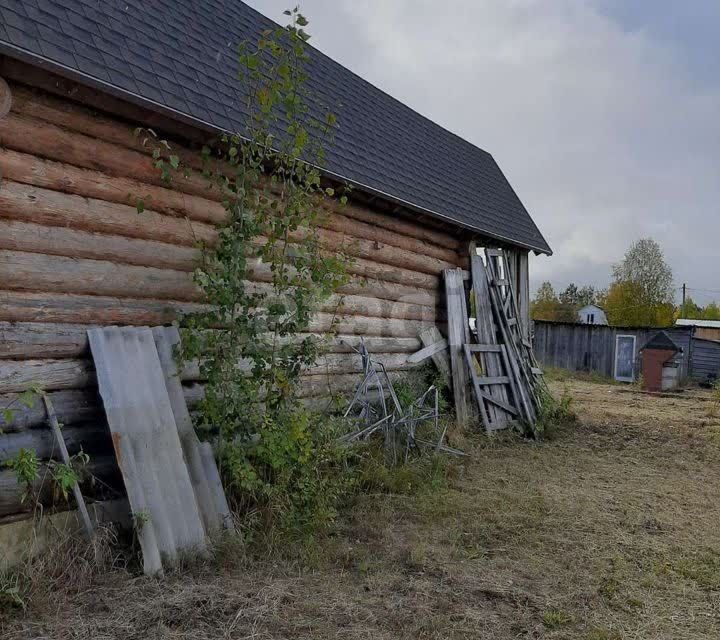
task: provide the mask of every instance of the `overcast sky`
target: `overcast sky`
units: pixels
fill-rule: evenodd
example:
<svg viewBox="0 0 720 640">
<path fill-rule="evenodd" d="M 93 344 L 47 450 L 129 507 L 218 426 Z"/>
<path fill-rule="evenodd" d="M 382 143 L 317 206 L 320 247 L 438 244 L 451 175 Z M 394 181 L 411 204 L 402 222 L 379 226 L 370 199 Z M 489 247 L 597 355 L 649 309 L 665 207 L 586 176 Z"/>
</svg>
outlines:
<svg viewBox="0 0 720 640">
<path fill-rule="evenodd" d="M 300 8 L 310 21 L 311 43 L 342 64 L 427 117 L 492 153 L 554 250 L 555 256 L 534 258 L 530 267 L 533 287 L 548 279 L 559 289 L 571 282 L 607 287 L 611 267 L 635 239 L 649 235 L 660 242 L 673 269 L 677 286 L 687 281 L 698 303 L 720 296 L 720 0 L 304 0 Z M 281 0 L 249 0 L 250 5 L 283 24 L 282 11 L 292 3 Z"/>
</svg>

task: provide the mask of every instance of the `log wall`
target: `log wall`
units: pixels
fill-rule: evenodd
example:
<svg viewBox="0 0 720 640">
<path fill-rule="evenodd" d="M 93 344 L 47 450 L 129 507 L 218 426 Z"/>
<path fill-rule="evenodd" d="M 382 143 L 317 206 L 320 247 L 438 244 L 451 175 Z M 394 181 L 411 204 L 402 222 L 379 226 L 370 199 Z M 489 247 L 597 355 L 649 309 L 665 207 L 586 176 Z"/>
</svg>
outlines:
<svg viewBox="0 0 720 640">
<path fill-rule="evenodd" d="M 24 407 L 16 400 L 24 390 L 36 384 L 50 393 L 72 453 L 82 447 L 99 455 L 98 468 L 105 477 L 113 477 L 112 461 L 86 338 L 86 328 L 102 325 L 155 325 L 169 323 L 185 312 L 201 309 L 204 302 L 192 279 L 200 241 L 212 245 L 225 215 L 218 193 L 208 189 L 198 170 L 167 185 L 161 181 L 148 151 L 133 133 L 137 123 L 10 81 L 13 103 L 10 113 L 0 121 L 0 411 L 9 405 L 17 410 L 11 419 L 0 417 L 0 464 L 23 447 L 35 448 L 43 458 L 55 457 L 42 406 Z M 351 388 L 357 382 L 360 363 L 348 347 L 364 337 L 371 352 L 393 373 L 408 369 L 407 356 L 421 347 L 418 335 L 424 328 L 445 322 L 439 279 L 444 268 L 466 265 L 467 239 L 452 231 L 394 216 L 355 201 L 344 207 L 328 199 L 330 215 L 320 232 L 324 249 L 331 253 L 341 247 L 352 257 L 351 280 L 316 316 L 309 330 L 321 334 L 333 331 L 327 356 L 307 374 L 302 390 L 303 397 L 315 398 Z M 24 508 L 19 499 L 22 493 L 5 471 L 0 474 L 0 518 L 15 518 Z M 188 401 L 194 403 L 203 391 L 190 366 L 185 378 Z M 252 274 L 253 286 L 265 287 L 270 275 L 265 265 L 257 265 Z M 188 147 L 174 149 L 190 167 L 199 168 L 197 157 Z M 146 209 L 140 214 L 135 207 L 138 197 L 143 199 Z"/>
</svg>

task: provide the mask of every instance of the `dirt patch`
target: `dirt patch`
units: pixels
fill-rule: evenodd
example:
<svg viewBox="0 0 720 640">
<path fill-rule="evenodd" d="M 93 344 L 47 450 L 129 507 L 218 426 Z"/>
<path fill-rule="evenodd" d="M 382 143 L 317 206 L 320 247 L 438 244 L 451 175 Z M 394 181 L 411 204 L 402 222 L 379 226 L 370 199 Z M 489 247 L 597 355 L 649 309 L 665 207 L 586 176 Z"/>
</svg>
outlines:
<svg viewBox="0 0 720 640">
<path fill-rule="evenodd" d="M 313 553 L 299 558 L 225 560 L 223 571 L 201 566 L 158 582 L 123 571 L 109 572 L 76 589 L 70 587 L 49 600 L 33 603 L 24 615 L 5 620 L 2 638 L 194 638 L 368 638 L 619 639 L 714 639 L 720 637 L 720 422 L 706 397 L 664 398 L 629 392 L 623 387 L 570 380 L 553 384 L 556 393 L 570 392 L 581 422 L 574 428 L 561 430 L 552 441 L 533 445 L 508 436 L 472 439 L 470 460 L 457 468 L 450 486 L 414 495 L 366 495 L 348 511 L 337 534 L 317 544 Z"/>
</svg>

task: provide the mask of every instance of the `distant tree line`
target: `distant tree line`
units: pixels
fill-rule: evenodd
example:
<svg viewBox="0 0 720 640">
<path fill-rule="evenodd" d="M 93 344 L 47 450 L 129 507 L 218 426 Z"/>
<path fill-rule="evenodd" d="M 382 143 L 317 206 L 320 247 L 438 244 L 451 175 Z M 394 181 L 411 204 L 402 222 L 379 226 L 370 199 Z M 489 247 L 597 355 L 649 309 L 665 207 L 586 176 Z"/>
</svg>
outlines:
<svg viewBox="0 0 720 640">
<path fill-rule="evenodd" d="M 578 310 L 589 304 L 595 304 L 603 308 L 611 325 L 622 326 L 671 326 L 678 317 L 695 319 L 720 320 L 720 307 L 714 302 L 702 307 L 687 297 L 684 308 L 676 305 L 672 271 L 665 260 L 661 247 L 654 239 L 646 238 L 637 241 L 629 248 L 622 261 L 612 267 L 612 282 L 606 290 L 598 290 L 591 286 L 578 287 L 574 282 L 558 294 L 550 282 L 544 282 L 539 288 L 531 304 L 532 319 L 571 322 L 578 321 Z"/>
</svg>

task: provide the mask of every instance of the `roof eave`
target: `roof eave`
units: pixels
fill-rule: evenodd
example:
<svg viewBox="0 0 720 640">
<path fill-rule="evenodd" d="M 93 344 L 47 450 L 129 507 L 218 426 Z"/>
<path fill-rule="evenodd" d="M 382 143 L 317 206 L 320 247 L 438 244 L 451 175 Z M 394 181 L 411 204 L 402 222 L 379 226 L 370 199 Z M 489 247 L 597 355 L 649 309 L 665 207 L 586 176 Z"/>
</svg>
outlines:
<svg viewBox="0 0 720 640">
<path fill-rule="evenodd" d="M 194 127 L 205 130 L 209 133 L 232 133 L 208 122 L 162 104 L 57 62 L 4 41 L 0 40 L 0 53 L 59 75 L 67 79 L 108 93 L 117 98 L 130 101 L 138 106 L 150 109 Z M 460 222 L 448 216 L 421 206 L 352 179 L 335 173 L 318 166 L 326 177 L 347 183 L 367 193 L 384 199 L 394 204 L 403 206 L 418 213 L 425 214 L 494 240 L 531 250 L 538 254 L 554 255 L 549 245 L 541 246 L 521 242 L 475 226 Z"/>
</svg>

